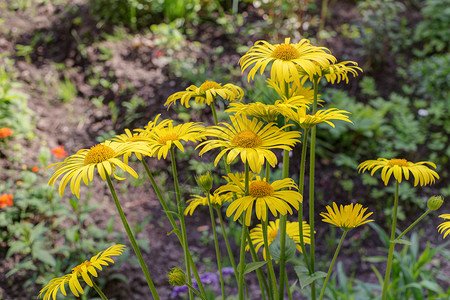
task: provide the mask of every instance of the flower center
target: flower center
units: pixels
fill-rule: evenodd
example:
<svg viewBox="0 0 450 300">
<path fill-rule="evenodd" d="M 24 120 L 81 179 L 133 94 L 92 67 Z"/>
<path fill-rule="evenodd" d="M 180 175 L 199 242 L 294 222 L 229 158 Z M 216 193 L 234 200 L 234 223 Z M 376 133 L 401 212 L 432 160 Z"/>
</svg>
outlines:
<svg viewBox="0 0 450 300">
<path fill-rule="evenodd" d="M 272 241 L 274 240 L 277 235 L 278 231 L 278 229 L 275 229 L 271 231 L 268 234 L 268 239 Z"/>
<path fill-rule="evenodd" d="M 92 147 L 91 148 L 87 153 L 84 160 L 84 164 L 86 165 L 91 164 L 95 164 L 103 162 L 107 160 L 116 156 L 116 152 L 111 148 L 108 146 L 100 144 L 99 144 Z"/>
<path fill-rule="evenodd" d="M 402 166 L 409 167 L 410 165 L 410 163 L 405 159 L 393 159 L 389 160 L 388 164 L 391 168 L 392 167 L 396 165 L 402 167 Z"/>
<path fill-rule="evenodd" d="M 90 266 L 91 262 L 89 261 L 84 261 L 84 262 L 77 266 L 72 269 L 72 274 L 77 272 L 81 272 L 82 271 L 82 267 L 85 266 L 86 268 Z"/>
<path fill-rule="evenodd" d="M 297 58 L 301 56 L 299 52 L 295 47 L 290 44 L 281 44 L 275 48 L 270 56 L 272 58 L 280 59 L 281 60 L 285 61 L 289 61 Z"/>
<path fill-rule="evenodd" d="M 264 181 L 255 181 L 249 184 L 249 195 L 258 198 L 269 196 L 273 194 L 274 193 L 274 189 L 268 182 Z"/>
<path fill-rule="evenodd" d="M 218 89 L 222 88 L 221 85 L 213 81 L 209 81 L 207 80 L 200 86 L 200 90 L 205 91 L 212 89 Z"/>
<path fill-rule="evenodd" d="M 158 139 L 158 143 L 160 144 L 164 144 L 164 145 L 169 141 L 174 141 L 178 139 L 179 137 L 179 135 L 175 133 L 171 134 L 168 134 L 164 136 L 162 136 Z"/>
<path fill-rule="evenodd" d="M 261 145 L 262 141 L 258 135 L 248 130 L 246 130 L 239 133 L 233 138 L 232 143 L 233 145 L 238 146 L 244 148 L 255 148 Z"/>
</svg>

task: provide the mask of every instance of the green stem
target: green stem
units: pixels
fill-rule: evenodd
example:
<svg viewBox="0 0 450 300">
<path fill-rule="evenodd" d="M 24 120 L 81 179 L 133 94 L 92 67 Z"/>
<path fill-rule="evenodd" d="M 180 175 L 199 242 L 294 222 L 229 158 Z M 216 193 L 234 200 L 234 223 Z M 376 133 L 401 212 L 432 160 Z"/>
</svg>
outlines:
<svg viewBox="0 0 450 300">
<path fill-rule="evenodd" d="M 311 140 L 310 163 L 310 174 L 309 197 L 309 214 L 311 235 L 310 236 L 310 272 L 311 274 L 315 272 L 315 255 L 314 218 L 314 194 L 315 160 L 315 154 L 316 132 L 316 125 L 311 130 Z M 318 83 L 320 78 L 314 77 L 313 81 L 314 85 L 314 96 L 313 109 L 312 114 L 315 114 L 317 110 Z M 314 280 L 311 284 L 311 290 L 312 300 L 316 300 L 316 294 L 315 283 Z"/>
<path fill-rule="evenodd" d="M 167 204 L 159 189 L 153 176 L 145 161 L 143 158 L 142 162 L 149 178 L 155 191 L 166 214 L 173 228 L 175 233 L 179 239 L 180 242 L 184 250 L 184 245 L 182 236 L 180 231 L 175 221 L 172 213 L 169 209 Z M 203 295 L 207 295 L 202 284 L 197 270 L 189 251 L 188 252 L 188 258 L 193 272 L 197 282 L 199 286 L 199 288 Z"/>
<path fill-rule="evenodd" d="M 218 119 L 216 110 L 215 105 L 215 98 L 211 103 L 211 108 L 214 120 L 215 125 L 217 126 L 218 124 Z"/>
<path fill-rule="evenodd" d="M 304 186 L 305 166 L 306 162 L 307 142 L 308 138 L 309 130 L 305 129 L 303 137 L 302 153 L 301 158 L 300 168 L 299 181 L 299 192 L 302 196 L 304 191 Z M 306 251 L 304 240 L 303 229 L 303 200 L 300 204 L 298 215 L 300 241 L 300 244 L 304 260 L 307 267 L 311 274 L 311 268 Z M 310 235 L 315 234 L 312 232 L 310 232 Z"/>
<path fill-rule="evenodd" d="M 225 300 L 225 294 L 223 276 L 222 272 L 221 257 L 219 247 L 218 240 L 215 223 L 214 213 L 212 205 L 210 199 L 210 194 L 208 191 L 207 196 L 211 221 L 214 236 L 215 244 L 216 256 L 218 267 L 219 272 L 221 289 L 222 295 L 223 300 Z"/>
<path fill-rule="evenodd" d="M 425 213 L 424 213 L 414 222 L 398 236 L 395 240 L 396 241 L 400 239 L 402 237 L 411 229 L 418 223 L 433 210 L 428 209 Z"/>
<path fill-rule="evenodd" d="M 262 223 L 263 236 L 265 255 L 267 263 L 268 272 L 270 285 L 269 285 L 271 288 L 272 294 L 275 298 L 278 293 L 277 290 L 277 283 L 275 274 L 270 253 L 270 250 L 268 242 L 268 220 L 264 220 Z M 268 210 L 268 208 L 265 209 Z"/>
<path fill-rule="evenodd" d="M 265 295 L 264 290 L 267 291 L 269 299 L 273 299 L 273 295 L 270 292 L 270 285 L 268 285 L 267 281 L 261 268 L 258 268 L 256 271 L 260 288 L 262 294 L 262 298 L 265 300 L 266 299 Z M 248 244 L 252 258 L 253 262 L 259 262 L 258 256 L 257 255 L 252 241 L 249 234 L 248 227 L 246 232 Z M 249 298 L 248 289 L 247 291 L 247 298 Z"/>
<path fill-rule="evenodd" d="M 244 298 L 244 293 L 243 289 L 244 285 L 244 281 L 245 259 L 245 253 L 246 235 L 247 227 L 245 223 L 245 218 L 244 214 L 241 218 L 242 222 L 242 228 L 241 241 L 240 252 L 239 275 L 239 300 L 243 300 Z M 245 166 L 245 194 L 247 197 L 249 190 L 249 166 L 248 161 L 246 161 Z"/>
<path fill-rule="evenodd" d="M 285 280 L 287 292 L 288 292 L 288 296 L 289 300 L 293 300 L 292 299 L 291 289 L 290 288 L 288 278 L 286 273 L 285 275 Z"/>
<path fill-rule="evenodd" d="M 103 300 L 108 300 L 108 299 L 105 294 L 104 294 L 98 286 L 92 279 L 91 277 L 91 280 L 93 285 L 92 286 L 99 295 Z"/>
<path fill-rule="evenodd" d="M 388 287 L 390 279 L 390 274 L 392 266 L 392 265 L 395 243 L 392 242 L 395 240 L 395 234 L 397 218 L 398 198 L 398 194 L 399 184 L 397 180 L 396 182 L 395 192 L 394 203 L 393 218 L 391 230 L 391 236 L 390 241 L 388 258 L 385 276 L 384 280 L 382 296 L 382 300 L 386 300 L 387 299 L 387 295 Z"/>
<path fill-rule="evenodd" d="M 124 227 L 131 243 L 133 249 L 138 259 L 140 265 L 143 271 L 152 294 L 153 298 L 158 300 L 160 299 L 154 285 L 144 260 L 131 230 L 125 216 L 112 183 L 109 175 L 105 171 L 106 175 L 106 179 L 112 195 L 115 204 L 118 211 Z"/>
<path fill-rule="evenodd" d="M 322 300 L 324 295 L 325 290 L 335 263 L 339 253 L 341 247 L 347 233 L 347 230 L 344 230 L 344 231 L 339 242 L 329 268 L 328 272 L 320 293 L 319 300 Z"/>
<path fill-rule="evenodd" d="M 180 221 L 182 236 L 183 244 L 183 248 L 185 256 L 185 261 L 188 283 L 192 285 L 191 270 L 190 262 L 188 258 L 188 251 L 189 253 L 188 245 L 186 229 L 184 217 L 184 209 L 183 204 L 181 200 L 181 195 L 179 187 L 177 172 L 175 157 L 173 147 L 173 145 L 170 149 L 170 156 L 172 165 L 174 185 L 175 187 L 176 197 L 178 210 L 178 214 Z M 190 299 L 193 299 L 193 294 L 191 290 L 189 290 Z M 201 285 L 201 282 L 197 284 Z"/>
<path fill-rule="evenodd" d="M 203 300 L 207 300 L 207 298 L 198 292 L 191 284 L 187 283 L 185 283 L 186 285 L 189 289 L 189 290 L 193 292 L 199 297 Z"/>
</svg>

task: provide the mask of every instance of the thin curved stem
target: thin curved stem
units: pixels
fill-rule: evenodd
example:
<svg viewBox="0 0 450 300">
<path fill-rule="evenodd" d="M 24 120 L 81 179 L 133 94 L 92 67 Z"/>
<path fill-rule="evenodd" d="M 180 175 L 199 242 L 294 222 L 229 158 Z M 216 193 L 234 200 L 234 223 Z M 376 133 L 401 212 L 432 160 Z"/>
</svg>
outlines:
<svg viewBox="0 0 450 300">
<path fill-rule="evenodd" d="M 108 299 L 104 293 L 103 293 L 96 283 L 92 280 L 91 280 L 93 285 L 92 286 L 98 294 L 103 300 L 108 300 Z"/>
<path fill-rule="evenodd" d="M 325 290 L 333 269 L 334 265 L 339 253 L 340 249 L 345 238 L 347 233 L 347 230 L 344 230 L 338 245 L 335 251 L 335 253 L 331 262 L 328 272 L 320 293 L 319 300 L 322 300 L 324 295 Z"/>
<path fill-rule="evenodd" d="M 242 229 L 241 240 L 240 253 L 239 274 L 239 300 L 243 300 L 244 298 L 244 294 L 243 289 L 244 285 L 244 281 L 245 259 L 245 248 L 246 240 L 247 234 L 246 236 L 247 227 L 245 223 L 245 219 L 242 215 L 241 219 L 242 221 Z M 245 166 L 245 194 L 247 197 L 249 190 L 249 165 L 248 161 L 246 161 Z"/>
<path fill-rule="evenodd" d="M 270 285 L 268 284 L 263 272 L 261 268 L 258 268 L 256 271 L 259 284 L 262 295 L 263 300 L 267 299 L 266 298 L 264 291 L 264 290 L 267 291 L 269 300 L 270 299 L 274 299 L 270 292 Z M 257 255 L 252 241 L 249 234 L 248 227 L 246 232 L 248 244 L 253 261 L 254 262 L 259 262 L 258 256 Z M 249 298 L 248 289 L 247 291 L 247 298 Z"/>
<path fill-rule="evenodd" d="M 193 286 L 188 283 L 185 283 L 187 287 L 199 297 L 203 300 L 207 300 L 207 298 L 205 297 L 196 290 Z"/>
<path fill-rule="evenodd" d="M 304 189 L 304 185 L 305 167 L 306 161 L 307 143 L 309 131 L 305 129 L 303 136 L 301 161 L 300 165 L 299 184 L 299 193 L 303 196 Z M 304 241 L 303 228 L 303 200 L 300 204 L 298 215 L 299 228 L 300 244 L 302 251 L 302 255 L 305 261 L 306 265 L 311 274 L 311 267 L 309 263 L 308 255 L 307 255 Z M 314 233 L 310 233 L 310 235 Z"/>
<path fill-rule="evenodd" d="M 402 237 L 418 223 L 433 210 L 429 209 L 424 213 L 414 222 L 398 236 L 395 240 L 396 241 L 400 239 Z"/>
<path fill-rule="evenodd" d="M 127 221 L 121 206 L 114 188 L 109 175 L 105 171 L 106 175 L 106 179 L 112 195 L 115 204 L 118 211 L 124 227 L 127 234 L 131 243 L 133 249 L 138 259 L 140 265 L 143 271 L 149 287 L 151 291 L 153 298 L 158 300 L 160 299 L 157 292 L 152 280 L 146 264 L 143 258 L 135 239 L 133 234 Z"/>
<path fill-rule="evenodd" d="M 397 180 L 396 183 L 394 200 L 393 221 L 392 220 L 391 234 L 390 241 L 388 258 L 385 276 L 383 285 L 382 300 L 386 300 L 387 299 L 387 295 L 388 287 L 390 279 L 390 275 L 391 271 L 395 244 L 393 241 L 395 240 L 395 234 L 397 218 L 398 200 L 398 196 L 399 184 Z"/>
<path fill-rule="evenodd" d="M 278 294 L 277 289 L 277 283 L 275 274 L 270 253 L 270 250 L 268 242 L 268 220 L 264 220 L 262 223 L 263 236 L 265 255 L 267 263 L 268 272 L 271 289 L 274 297 Z"/>
</svg>

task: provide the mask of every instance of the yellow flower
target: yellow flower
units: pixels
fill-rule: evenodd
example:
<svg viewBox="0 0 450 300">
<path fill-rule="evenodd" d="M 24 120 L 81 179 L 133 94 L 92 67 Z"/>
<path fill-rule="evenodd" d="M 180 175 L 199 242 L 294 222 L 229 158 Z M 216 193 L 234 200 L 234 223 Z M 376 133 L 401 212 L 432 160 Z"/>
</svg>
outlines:
<svg viewBox="0 0 450 300">
<path fill-rule="evenodd" d="M 365 215 L 364 214 L 367 208 L 362 208 L 362 204 L 351 204 L 338 207 L 333 201 L 333 210 L 330 206 L 326 206 L 327 212 L 319 214 L 324 218 L 322 221 L 329 223 L 341 228 L 342 230 L 347 231 L 351 229 L 375 220 L 366 220 L 373 213 L 371 212 Z"/>
<path fill-rule="evenodd" d="M 298 211 L 299 205 L 302 201 L 302 195 L 296 191 L 290 190 L 292 188 L 298 189 L 293 179 L 288 178 L 276 181 L 271 184 L 257 177 L 249 183 L 249 187 L 248 196 L 245 196 L 245 189 L 244 185 L 237 176 L 229 176 L 231 182 L 218 188 L 215 192 L 219 194 L 224 193 L 228 196 L 230 192 L 236 194 L 236 199 L 228 206 L 226 214 L 229 218 L 234 212 L 234 222 L 240 217 L 244 211 L 246 212 L 245 219 L 245 225 L 250 226 L 253 204 L 255 204 L 256 217 L 264 221 L 267 220 L 267 207 L 275 217 L 279 213 L 283 215 L 288 213 L 293 214 L 290 204 Z"/>
<path fill-rule="evenodd" d="M 167 276 L 170 284 L 174 286 L 182 286 L 186 284 L 186 276 L 183 270 L 177 267 L 169 269 L 171 270 L 167 274 Z"/>
<path fill-rule="evenodd" d="M 192 195 L 190 196 L 193 197 L 186 202 L 188 205 L 185 210 L 185 215 L 192 215 L 193 214 L 195 209 L 200 205 L 207 206 L 209 205 L 208 200 L 206 196 Z M 210 200 L 212 205 L 215 206 L 222 206 L 223 202 L 227 201 L 222 195 L 214 194 L 210 196 Z"/>
<path fill-rule="evenodd" d="M 263 256 L 266 261 L 266 255 L 265 251 L 263 233 L 262 226 L 263 225 L 259 224 L 250 231 L 250 237 L 253 243 L 256 253 L 263 246 Z M 298 251 L 302 252 L 300 244 L 299 223 L 297 222 L 291 222 L 287 221 L 286 226 L 286 234 L 291 238 L 292 238 L 297 245 L 296 248 Z M 275 222 L 271 220 L 268 225 L 267 235 L 269 247 L 273 241 L 278 233 L 280 220 L 276 218 Z M 307 222 L 303 221 L 303 235 L 305 244 L 310 244 L 310 227 Z M 247 252 L 249 249 L 249 244 L 246 247 Z"/>
<path fill-rule="evenodd" d="M 418 182 L 422 186 L 434 183 L 436 178 L 439 179 L 439 175 L 424 164 L 427 164 L 435 168 L 437 167 L 434 163 L 426 161 L 415 163 L 408 161 L 405 159 L 391 159 L 379 158 L 376 160 L 368 160 L 362 163 L 358 167 L 358 172 L 364 172 L 367 170 L 371 170 L 371 177 L 378 169 L 382 168 L 381 177 L 385 184 L 387 184 L 392 174 L 394 174 L 394 178 L 401 184 L 403 173 L 406 180 L 409 180 L 409 172 L 411 172 L 415 179 L 414 186 L 417 186 Z"/>
<path fill-rule="evenodd" d="M 290 119 L 291 119 L 300 125 L 304 129 L 310 129 L 316 125 L 320 123 L 326 123 L 334 128 L 336 126 L 330 120 L 342 120 L 347 122 L 352 123 L 346 114 L 350 114 L 350 112 L 344 110 L 340 110 L 335 108 L 325 109 L 317 111 L 314 115 L 307 114 L 305 108 L 300 108 L 296 110 L 298 111 L 290 110 L 285 112 L 284 115 Z"/>
<path fill-rule="evenodd" d="M 287 105 L 288 104 L 295 106 L 303 106 L 306 104 L 312 104 L 314 99 L 314 90 L 309 87 L 305 87 L 297 82 L 295 82 L 290 86 L 286 87 L 286 85 L 282 82 L 275 81 L 271 79 L 267 79 L 268 86 L 274 89 Z M 323 102 L 323 100 L 318 99 L 318 103 Z M 288 94 L 286 97 L 286 91 Z"/>
<path fill-rule="evenodd" d="M 106 180 L 106 174 L 110 175 L 113 174 L 115 178 L 120 180 L 125 179 L 116 176 L 115 172 L 117 167 L 137 178 L 138 176 L 134 170 L 121 160 L 122 156 L 132 153 L 139 153 L 143 155 L 150 155 L 150 149 L 143 143 L 120 143 L 109 141 L 105 141 L 104 143 L 98 144 L 88 149 L 81 149 L 75 154 L 66 158 L 63 162 L 52 164 L 48 168 L 55 166 L 55 172 L 50 179 L 48 184 L 53 186 L 58 178 L 64 174 L 59 186 L 59 194 L 62 198 L 66 185 L 70 182 L 70 190 L 79 198 L 81 179 L 87 185 L 93 178 L 95 168 L 103 180 Z"/>
<path fill-rule="evenodd" d="M 245 115 L 249 117 L 254 117 L 258 118 L 267 122 L 274 122 L 277 118 L 280 113 L 285 110 L 291 110 L 288 106 L 281 104 L 270 105 L 261 103 L 262 102 L 257 102 L 246 104 L 238 102 L 239 103 L 230 103 L 229 107 L 225 112 L 232 113 L 240 113 Z"/>
<path fill-rule="evenodd" d="M 340 83 L 340 81 L 345 80 L 348 85 L 348 76 L 350 72 L 354 77 L 358 76 L 358 71 L 362 72 L 362 70 L 355 61 L 350 61 L 338 62 L 340 63 L 331 64 L 327 67 L 323 67 L 317 64 L 317 67 L 323 75 L 320 77 L 324 77 L 327 81 L 333 84 L 335 83 Z M 310 76 L 309 73 L 299 67 L 299 72 L 303 77 L 303 81 L 311 77 Z"/>
<path fill-rule="evenodd" d="M 114 263 L 110 256 L 116 256 L 121 255 L 126 246 L 122 245 L 115 245 L 110 247 L 106 250 L 99 253 L 88 261 L 86 261 L 77 266 L 72 269 L 72 273 L 61 277 L 52 279 L 39 293 L 38 298 L 43 297 L 44 300 L 52 299 L 55 300 L 59 289 L 65 297 L 67 295 L 65 286 L 68 282 L 71 292 L 77 297 L 84 292 L 80 284 L 79 280 L 80 276 L 89 286 L 93 286 L 91 275 L 97 277 L 98 275 L 96 269 L 101 271 L 103 266 L 108 266 L 110 263 Z"/>
<path fill-rule="evenodd" d="M 169 122 L 165 123 L 164 126 L 155 126 L 149 133 L 147 144 L 150 149 L 151 153 L 159 158 L 160 160 L 162 156 L 165 160 L 172 146 L 175 146 L 184 152 L 184 148 L 181 141 L 189 142 L 188 141 L 196 143 L 203 139 L 204 127 L 197 123 L 192 122 L 181 124 L 175 126 L 172 120 Z"/>
<path fill-rule="evenodd" d="M 203 147 L 199 154 L 202 155 L 209 150 L 224 147 L 213 163 L 216 165 L 224 154 L 228 151 L 227 162 L 229 165 L 239 154 L 243 163 L 248 162 L 251 169 L 254 173 L 260 173 L 261 165 L 267 160 L 272 167 L 276 166 L 277 158 L 271 149 L 280 149 L 291 150 L 294 145 L 298 140 L 300 133 L 296 132 L 284 132 L 285 127 L 279 128 L 274 124 L 270 123 L 264 126 L 264 123 L 255 118 L 251 120 L 242 115 L 230 116 L 232 125 L 225 123 L 221 123 L 222 126 L 212 126 L 204 135 L 219 138 L 216 140 L 206 140 L 196 147 Z"/>
<path fill-rule="evenodd" d="M 437 228 L 439 233 L 444 234 L 443 238 L 445 239 L 448 234 L 449 236 L 450 232 L 450 221 L 448 221 L 441 223 Z M 450 220 L 450 214 L 443 214 L 438 217 L 445 219 L 446 220 Z"/>
<path fill-rule="evenodd" d="M 189 86 L 185 91 L 181 91 L 174 94 L 169 97 L 164 105 L 169 107 L 173 104 L 179 99 L 180 99 L 181 104 L 188 108 L 190 107 L 189 101 L 193 96 L 196 103 L 205 103 L 209 106 L 219 94 L 223 99 L 231 101 L 240 101 L 243 97 L 244 93 L 241 87 L 231 84 L 226 84 L 223 86 L 220 84 L 213 81 L 205 81 L 199 88 L 194 85 Z"/>
<path fill-rule="evenodd" d="M 248 80 L 253 79 L 259 68 L 262 74 L 269 63 L 272 62 L 271 71 L 271 79 L 282 83 L 300 80 L 300 76 L 297 70 L 297 66 L 302 68 L 311 78 L 316 74 L 320 75 L 320 68 L 317 68 L 316 63 L 323 68 L 327 68 L 331 62 L 335 62 L 336 58 L 330 54 L 328 49 L 324 47 L 317 47 L 310 44 L 309 40 L 303 39 L 298 43 L 290 43 L 290 38 L 286 38 L 283 44 L 272 45 L 265 41 L 257 41 L 253 47 L 239 60 L 242 72 L 250 66 L 254 64 L 248 75 Z"/>
</svg>

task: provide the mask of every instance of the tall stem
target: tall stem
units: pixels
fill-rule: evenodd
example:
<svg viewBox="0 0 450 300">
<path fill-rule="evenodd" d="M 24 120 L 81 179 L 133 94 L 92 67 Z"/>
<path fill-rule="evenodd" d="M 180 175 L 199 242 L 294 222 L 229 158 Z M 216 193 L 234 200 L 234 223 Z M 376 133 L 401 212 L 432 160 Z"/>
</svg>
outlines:
<svg viewBox="0 0 450 300">
<path fill-rule="evenodd" d="M 186 229 L 184 217 L 184 209 L 183 204 L 181 200 L 181 195 L 179 187 L 177 172 L 175 157 L 173 147 L 173 145 L 170 149 L 170 155 L 172 166 L 174 183 L 177 202 L 178 212 L 181 228 L 183 244 L 183 248 L 185 256 L 185 261 L 188 283 L 192 285 L 191 270 L 190 261 L 188 258 L 188 251 L 189 253 L 188 245 Z M 193 299 L 193 291 L 189 290 L 190 299 Z"/>
<path fill-rule="evenodd" d="M 315 154 L 316 132 L 316 125 L 311 130 L 311 140 L 310 163 L 310 174 L 309 197 L 309 214 L 311 235 L 310 236 L 310 272 L 311 274 L 315 272 L 315 253 L 314 220 L 314 188 L 315 166 Z M 314 86 L 314 96 L 313 109 L 312 114 L 315 114 L 317 111 L 317 104 L 318 86 L 319 78 L 315 76 L 313 80 Z M 315 280 L 311 284 L 311 290 L 312 300 L 316 300 Z"/>
<path fill-rule="evenodd" d="M 262 299 L 264 300 L 266 299 L 265 295 L 264 290 L 268 292 L 268 297 L 270 300 L 274 299 L 273 296 L 270 291 L 270 285 L 268 284 L 263 272 L 261 268 L 258 268 L 256 271 L 259 284 L 262 295 Z M 250 237 L 250 234 L 247 227 L 247 229 L 246 234 L 249 248 L 252 258 L 253 262 L 259 262 L 259 260 L 252 241 Z M 247 298 L 249 298 L 248 288 L 247 290 Z"/>
<path fill-rule="evenodd" d="M 429 209 L 424 213 L 414 222 L 406 229 L 395 239 L 396 241 L 400 239 L 402 237 L 418 223 L 433 210 Z"/>
<path fill-rule="evenodd" d="M 322 300 L 324 295 L 325 290 L 333 269 L 334 265 L 339 253 L 341 247 L 347 233 L 347 230 L 344 230 L 344 231 L 339 242 L 329 268 L 326 278 L 322 287 L 320 295 L 319 300 Z"/>
<path fill-rule="evenodd" d="M 219 272 L 221 289 L 222 295 L 223 300 L 225 300 L 225 294 L 223 276 L 222 272 L 221 257 L 219 247 L 218 240 L 215 223 L 214 213 L 212 205 L 210 199 L 210 194 L 208 191 L 207 196 L 211 221 L 214 237 L 215 244 L 216 256 L 218 267 Z"/>
<path fill-rule="evenodd" d="M 93 285 L 92 286 L 99 295 L 103 300 L 108 300 L 108 298 L 106 296 L 101 290 L 96 283 L 92 280 L 91 280 Z"/>
<path fill-rule="evenodd" d="M 266 220 L 262 222 L 263 237 L 264 245 L 265 256 L 267 263 L 268 272 L 270 283 L 270 285 L 273 297 L 274 297 L 278 294 L 277 289 L 277 283 L 275 274 L 270 253 L 270 250 L 268 242 L 268 220 Z"/>
<path fill-rule="evenodd" d="M 154 178 L 144 159 L 141 159 L 147 174 L 158 197 L 166 215 L 168 218 L 183 248 L 184 248 L 183 238 L 180 231 L 168 206 L 158 187 Z M 197 282 L 200 290 L 203 296 L 206 297 L 206 293 L 202 284 L 197 270 L 191 256 L 188 250 L 188 258 L 190 262 L 191 267 Z"/>
<path fill-rule="evenodd" d="M 214 102 L 215 98 L 211 103 L 211 108 L 214 120 L 215 125 L 217 126 L 218 124 L 218 120 L 217 113 L 215 107 L 215 100 Z"/>
<path fill-rule="evenodd" d="M 398 194 L 399 184 L 397 180 L 396 182 L 395 192 L 394 203 L 393 218 L 391 230 L 391 235 L 390 240 L 389 251 L 387 264 L 385 276 L 384 280 L 382 296 L 382 300 L 386 300 L 387 299 L 387 295 L 388 287 L 390 279 L 390 274 L 392 266 L 393 257 L 395 244 L 394 242 L 395 238 L 395 234 L 397 218 L 398 198 Z"/>
<path fill-rule="evenodd" d="M 106 175 L 106 179 L 113 198 L 115 204 L 124 227 L 131 243 L 133 249 L 138 259 L 140 265 L 143 271 L 149 287 L 151 291 L 153 298 L 158 300 L 160 299 L 157 292 L 152 280 L 146 264 L 139 249 L 133 234 L 130 228 L 123 211 L 112 183 L 109 175 L 105 171 Z"/>
<path fill-rule="evenodd" d="M 244 298 L 244 293 L 243 289 L 244 285 L 244 281 L 245 259 L 245 253 L 246 235 L 247 227 L 245 223 L 245 219 L 244 214 L 241 218 L 242 222 L 242 228 L 241 241 L 240 252 L 239 275 L 239 300 L 243 300 Z M 249 164 L 247 160 L 245 163 L 245 194 L 247 197 L 249 190 Z"/>
<path fill-rule="evenodd" d="M 303 196 L 304 189 L 304 185 L 305 167 L 306 161 L 307 143 L 309 131 L 305 129 L 303 137 L 302 151 L 300 167 L 299 182 L 299 193 Z M 302 255 L 305 261 L 306 265 L 311 274 L 311 268 L 308 257 L 306 251 L 304 240 L 303 229 L 303 200 L 300 204 L 298 215 L 299 229 L 300 240 L 300 244 L 302 251 Z M 312 232 L 310 232 L 310 235 L 315 234 Z"/>
</svg>

